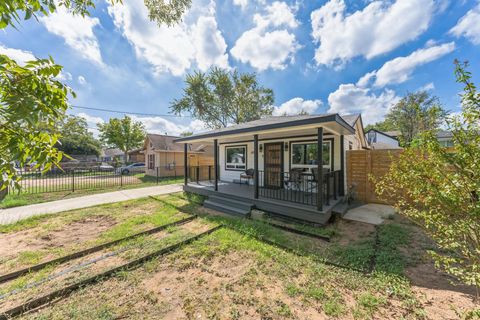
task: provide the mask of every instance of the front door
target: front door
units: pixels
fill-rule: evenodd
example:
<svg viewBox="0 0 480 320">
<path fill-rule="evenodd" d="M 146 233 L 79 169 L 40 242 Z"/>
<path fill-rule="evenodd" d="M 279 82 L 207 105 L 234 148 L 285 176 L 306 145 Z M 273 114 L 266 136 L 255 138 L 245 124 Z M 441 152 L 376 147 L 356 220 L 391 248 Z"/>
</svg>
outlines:
<svg viewBox="0 0 480 320">
<path fill-rule="evenodd" d="M 275 188 L 282 188 L 283 152 L 283 143 L 267 143 L 264 147 L 264 164 L 265 178 L 264 182 L 266 187 Z"/>
</svg>

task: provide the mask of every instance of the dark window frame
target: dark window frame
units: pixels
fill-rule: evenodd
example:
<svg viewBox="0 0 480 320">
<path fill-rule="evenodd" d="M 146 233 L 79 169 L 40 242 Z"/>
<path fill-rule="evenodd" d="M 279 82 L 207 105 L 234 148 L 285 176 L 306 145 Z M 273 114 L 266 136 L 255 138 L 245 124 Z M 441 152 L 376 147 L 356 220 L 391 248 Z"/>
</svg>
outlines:
<svg viewBox="0 0 480 320">
<path fill-rule="evenodd" d="M 298 141 L 292 140 L 294 141 L 289 141 L 289 170 L 291 170 L 293 165 L 292 160 L 292 152 L 293 150 L 292 145 L 295 144 L 308 144 L 317 143 L 317 140 L 296 140 Z M 330 162 L 329 167 L 331 171 L 334 171 L 335 162 L 335 158 L 334 153 L 335 147 L 334 138 L 326 138 L 321 142 L 329 142 L 330 144 Z M 303 168 L 313 167 L 313 165 L 305 165 L 305 167 Z M 294 167 L 301 167 L 301 165 L 294 165 Z M 324 164 L 323 167 L 327 167 Z"/>
<path fill-rule="evenodd" d="M 227 171 L 243 171 L 247 170 L 248 164 L 248 145 L 244 144 L 240 145 L 226 145 L 224 148 L 224 170 Z M 230 148 L 244 148 L 245 150 L 245 156 L 244 154 L 245 162 L 245 168 L 227 168 L 227 149 Z"/>
</svg>

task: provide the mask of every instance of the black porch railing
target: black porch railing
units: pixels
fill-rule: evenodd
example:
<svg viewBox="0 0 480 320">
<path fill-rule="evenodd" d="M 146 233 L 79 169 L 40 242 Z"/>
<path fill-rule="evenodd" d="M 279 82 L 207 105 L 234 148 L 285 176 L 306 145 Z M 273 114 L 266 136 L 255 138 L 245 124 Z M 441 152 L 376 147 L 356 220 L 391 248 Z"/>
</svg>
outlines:
<svg viewBox="0 0 480 320">
<path fill-rule="evenodd" d="M 261 197 L 309 205 L 313 206 L 317 206 L 319 186 L 319 182 L 315 180 L 313 175 L 309 173 L 292 174 L 288 172 L 271 172 L 259 171 L 259 196 Z M 340 171 L 332 171 L 323 174 L 323 204 L 329 205 L 331 200 L 337 200 L 340 190 Z"/>
</svg>

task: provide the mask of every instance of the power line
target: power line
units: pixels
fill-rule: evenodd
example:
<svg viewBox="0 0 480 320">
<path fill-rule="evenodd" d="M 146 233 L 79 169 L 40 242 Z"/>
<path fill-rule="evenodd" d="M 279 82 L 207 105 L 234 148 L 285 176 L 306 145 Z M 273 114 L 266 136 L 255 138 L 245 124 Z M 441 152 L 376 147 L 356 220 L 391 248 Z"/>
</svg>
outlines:
<svg viewBox="0 0 480 320">
<path fill-rule="evenodd" d="M 171 117 L 181 118 L 190 117 L 192 116 L 181 115 L 163 114 L 144 113 L 136 112 L 123 111 L 108 109 L 100 108 L 88 107 L 73 105 L 70 106 L 73 108 L 83 109 L 92 110 L 106 112 L 124 114 L 138 115 L 147 116 Z"/>
</svg>

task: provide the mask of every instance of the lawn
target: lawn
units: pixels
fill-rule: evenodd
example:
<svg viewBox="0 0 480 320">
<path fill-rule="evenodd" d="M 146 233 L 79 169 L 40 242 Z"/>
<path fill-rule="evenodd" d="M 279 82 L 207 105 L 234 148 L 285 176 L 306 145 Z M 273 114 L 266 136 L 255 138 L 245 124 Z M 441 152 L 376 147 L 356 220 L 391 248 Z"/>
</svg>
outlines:
<svg viewBox="0 0 480 320">
<path fill-rule="evenodd" d="M 183 177 L 178 178 L 163 178 L 159 180 L 158 185 L 155 177 L 146 176 L 139 178 L 140 183 L 123 185 L 122 187 L 118 186 L 110 186 L 93 188 L 83 189 L 79 188 L 72 192 L 71 190 L 67 191 L 41 192 L 43 193 L 28 192 L 28 190 L 24 190 L 20 193 L 16 193 L 8 194 L 0 203 L 0 208 L 7 208 L 52 201 L 77 197 L 86 195 L 123 190 L 128 189 L 146 187 L 159 185 L 174 184 L 183 182 Z"/>
<path fill-rule="evenodd" d="M 449 286 L 444 274 L 435 271 L 432 264 L 425 256 L 425 251 L 432 248 L 431 243 L 418 229 L 401 219 L 390 220 L 376 230 L 373 226 L 340 220 L 322 231 L 332 236 L 331 243 L 283 231 L 263 222 L 224 216 L 198 206 L 202 199 L 184 194 L 173 194 L 71 211 L 63 214 L 37 217 L 0 228 L 0 248 L 7 257 L 0 264 L 1 273 L 96 244 L 120 238 L 148 228 L 180 219 L 194 213 L 203 216 L 195 223 L 209 226 L 221 224 L 225 227 L 166 256 L 152 260 L 135 269 L 118 273 L 116 276 L 77 291 L 66 298 L 36 312 L 24 315 L 28 319 L 118 319 L 122 318 L 189 319 L 372 319 L 435 319 L 473 317 L 475 308 L 480 307 L 472 302 L 470 288 Z M 161 247 L 188 235 L 175 229 L 151 245 Z M 424 284 L 418 278 L 420 269 L 426 278 Z"/>
</svg>

